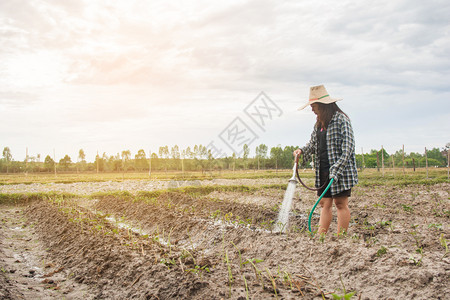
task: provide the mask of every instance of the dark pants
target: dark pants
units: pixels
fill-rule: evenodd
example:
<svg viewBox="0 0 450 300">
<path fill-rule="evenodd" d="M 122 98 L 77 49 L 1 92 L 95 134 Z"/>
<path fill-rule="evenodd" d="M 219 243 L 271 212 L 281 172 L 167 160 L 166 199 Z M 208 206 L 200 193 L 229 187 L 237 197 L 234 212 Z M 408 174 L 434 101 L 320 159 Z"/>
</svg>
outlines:
<svg viewBox="0 0 450 300">
<path fill-rule="evenodd" d="M 322 188 L 317 191 L 317 196 L 320 196 L 323 192 L 329 183 L 330 181 L 329 176 L 329 172 L 327 171 L 320 171 L 319 174 L 320 182 L 320 186 L 322 186 L 326 181 L 326 185 Z M 332 195 L 331 192 L 331 186 L 330 188 L 325 194 L 323 197 L 326 198 L 348 197 L 352 196 L 351 195 L 351 189 L 347 190 L 345 190 L 335 195 Z"/>
</svg>

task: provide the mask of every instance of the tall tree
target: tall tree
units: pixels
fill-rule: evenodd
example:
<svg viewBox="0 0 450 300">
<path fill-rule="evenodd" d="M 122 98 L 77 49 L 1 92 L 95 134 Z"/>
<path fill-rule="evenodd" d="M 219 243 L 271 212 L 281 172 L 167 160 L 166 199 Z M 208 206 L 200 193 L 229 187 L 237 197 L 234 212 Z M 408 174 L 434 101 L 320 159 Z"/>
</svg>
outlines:
<svg viewBox="0 0 450 300">
<path fill-rule="evenodd" d="M 246 144 L 244 144 L 243 147 L 243 155 L 244 169 L 248 168 L 247 167 L 247 163 L 248 157 L 250 150 L 249 146 Z"/>
<path fill-rule="evenodd" d="M 125 150 L 121 152 L 121 154 L 123 166 L 122 166 L 124 171 L 126 171 L 127 170 L 128 162 L 129 161 L 131 157 L 131 153 L 130 150 Z"/>
<path fill-rule="evenodd" d="M 149 163 L 146 157 L 145 151 L 142 149 L 141 148 L 135 156 L 135 166 L 137 170 L 141 171 L 145 169 L 148 169 Z"/>
<path fill-rule="evenodd" d="M 7 173 L 9 173 L 9 167 L 10 163 L 12 160 L 12 155 L 9 147 L 5 147 L 3 150 L 3 156 L 6 162 Z"/>
<path fill-rule="evenodd" d="M 67 155 L 65 155 L 64 158 L 60 159 L 59 164 L 60 162 L 60 164 L 63 168 L 64 170 L 68 170 L 69 167 L 72 162 L 70 157 Z"/>
<path fill-rule="evenodd" d="M 277 171 L 278 169 L 278 163 L 280 159 L 283 152 L 283 151 L 280 145 L 276 146 L 278 147 L 272 147 L 270 151 L 271 159 L 275 160 L 275 167 Z"/>
<path fill-rule="evenodd" d="M 54 163 L 55 163 L 53 159 L 49 156 L 51 155 L 47 155 L 45 158 L 44 163 L 44 168 L 49 172 L 51 172 L 54 168 Z"/>
</svg>

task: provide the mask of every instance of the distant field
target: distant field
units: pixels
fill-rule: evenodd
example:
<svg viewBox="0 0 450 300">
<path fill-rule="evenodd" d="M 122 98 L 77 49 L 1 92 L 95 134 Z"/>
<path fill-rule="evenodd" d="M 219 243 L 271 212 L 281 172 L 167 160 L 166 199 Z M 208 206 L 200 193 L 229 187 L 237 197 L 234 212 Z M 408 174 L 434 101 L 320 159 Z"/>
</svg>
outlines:
<svg viewBox="0 0 450 300">
<path fill-rule="evenodd" d="M 56 175 L 52 173 L 28 173 L 0 174 L 0 185 L 11 184 L 54 183 L 93 182 L 104 182 L 108 181 L 119 182 L 129 180 L 202 180 L 222 178 L 223 179 L 246 179 L 269 178 L 290 178 L 292 174 L 292 170 L 247 170 L 231 171 L 227 170 L 225 171 L 201 172 L 152 172 L 150 177 L 148 172 L 134 173 L 60 173 Z M 423 183 L 429 183 L 448 182 L 447 168 L 429 168 L 428 176 L 425 168 L 416 169 L 415 173 L 412 169 L 406 169 L 404 174 L 401 168 L 394 170 L 390 168 L 384 171 L 373 169 L 365 169 L 359 173 L 360 184 L 364 185 L 371 184 L 383 184 L 388 182 L 392 184 Z M 310 169 L 300 169 L 300 177 L 310 178 L 314 178 L 314 171 Z"/>
</svg>

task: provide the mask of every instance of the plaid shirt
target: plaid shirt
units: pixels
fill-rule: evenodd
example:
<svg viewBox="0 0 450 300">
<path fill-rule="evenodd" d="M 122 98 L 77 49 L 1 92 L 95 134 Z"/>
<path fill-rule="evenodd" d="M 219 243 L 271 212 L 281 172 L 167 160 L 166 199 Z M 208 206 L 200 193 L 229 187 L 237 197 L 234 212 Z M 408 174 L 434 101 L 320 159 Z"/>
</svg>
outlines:
<svg viewBox="0 0 450 300">
<path fill-rule="evenodd" d="M 358 183 L 358 177 L 355 156 L 355 142 L 352 127 L 349 119 L 342 113 L 336 112 L 333 116 L 328 126 L 326 139 L 327 143 L 328 158 L 330 163 L 329 178 L 334 178 L 334 181 L 330 189 L 333 196 L 343 191 L 351 188 Z M 315 184 L 316 188 L 320 188 L 319 171 L 320 167 L 319 162 L 317 134 L 317 129 L 314 125 L 314 129 L 308 144 L 301 149 L 304 156 L 304 161 L 310 160 L 313 153 L 316 179 Z"/>
</svg>

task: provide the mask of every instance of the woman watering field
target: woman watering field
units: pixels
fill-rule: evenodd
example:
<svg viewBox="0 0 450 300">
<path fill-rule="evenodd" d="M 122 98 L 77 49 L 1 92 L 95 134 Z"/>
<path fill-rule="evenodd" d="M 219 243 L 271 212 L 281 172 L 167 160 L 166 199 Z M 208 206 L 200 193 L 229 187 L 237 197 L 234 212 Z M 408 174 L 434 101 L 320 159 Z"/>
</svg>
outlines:
<svg viewBox="0 0 450 300">
<path fill-rule="evenodd" d="M 331 98 L 323 85 L 310 87 L 310 92 L 309 101 L 298 110 L 301 110 L 310 105 L 317 118 L 310 141 L 303 147 L 294 151 L 294 155 L 299 156 L 303 153 L 304 161 L 308 160 L 314 153 L 314 164 L 316 177 L 315 184 L 316 188 L 320 188 L 317 193 L 320 196 L 331 179 L 335 179 L 330 188 L 325 194 L 320 202 L 321 209 L 318 233 L 327 233 L 332 219 L 332 206 L 334 201 L 337 209 L 337 227 L 338 233 L 347 232 L 350 220 L 350 211 L 348 205 L 348 199 L 351 194 L 351 188 L 358 183 L 358 177 L 355 156 L 355 144 L 352 126 L 350 120 L 346 114 L 339 108 L 335 102 L 341 100 Z"/>
</svg>

